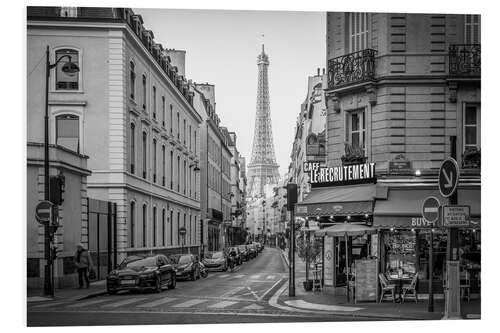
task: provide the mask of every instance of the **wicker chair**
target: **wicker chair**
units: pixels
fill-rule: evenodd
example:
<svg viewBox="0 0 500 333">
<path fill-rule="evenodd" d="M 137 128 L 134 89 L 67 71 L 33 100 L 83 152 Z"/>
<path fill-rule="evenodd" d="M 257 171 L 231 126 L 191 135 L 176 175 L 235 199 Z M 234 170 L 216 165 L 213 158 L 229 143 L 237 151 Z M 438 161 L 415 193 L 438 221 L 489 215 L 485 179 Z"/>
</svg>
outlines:
<svg viewBox="0 0 500 333">
<path fill-rule="evenodd" d="M 408 293 L 412 293 L 415 299 L 415 302 L 418 303 L 418 296 L 416 288 L 417 283 L 418 279 L 418 274 L 415 274 L 410 283 L 411 284 L 404 284 L 402 287 L 402 301 L 403 303 L 407 294 Z"/>
<path fill-rule="evenodd" d="M 386 292 L 390 292 L 391 293 L 393 304 L 395 300 L 396 285 L 389 282 L 385 276 L 384 274 L 380 273 L 379 275 L 379 279 L 381 287 L 381 295 L 379 301 L 380 304 Z"/>
</svg>

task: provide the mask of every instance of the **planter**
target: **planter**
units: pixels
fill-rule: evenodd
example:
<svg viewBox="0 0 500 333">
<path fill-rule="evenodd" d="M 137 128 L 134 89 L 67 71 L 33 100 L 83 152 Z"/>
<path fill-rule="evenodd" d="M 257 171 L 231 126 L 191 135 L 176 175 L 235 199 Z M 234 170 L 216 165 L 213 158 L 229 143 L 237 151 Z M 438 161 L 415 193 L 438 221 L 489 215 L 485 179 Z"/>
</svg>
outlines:
<svg viewBox="0 0 500 333">
<path fill-rule="evenodd" d="M 313 280 L 305 280 L 307 281 L 303 281 L 303 286 L 305 291 L 312 291 L 313 287 Z"/>
</svg>

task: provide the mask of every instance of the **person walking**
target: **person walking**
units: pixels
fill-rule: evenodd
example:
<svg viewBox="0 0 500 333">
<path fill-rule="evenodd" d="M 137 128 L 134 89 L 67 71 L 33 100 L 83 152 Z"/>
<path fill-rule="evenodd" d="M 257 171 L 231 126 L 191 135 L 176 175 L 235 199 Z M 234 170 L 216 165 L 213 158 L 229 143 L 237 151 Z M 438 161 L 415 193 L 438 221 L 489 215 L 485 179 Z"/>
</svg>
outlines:
<svg viewBox="0 0 500 333">
<path fill-rule="evenodd" d="M 79 289 L 83 288 L 84 279 L 86 284 L 86 288 L 89 288 L 89 270 L 93 270 L 93 266 L 91 258 L 89 253 L 81 243 L 79 243 L 75 254 L 74 259 L 77 269 L 78 275 Z"/>
</svg>

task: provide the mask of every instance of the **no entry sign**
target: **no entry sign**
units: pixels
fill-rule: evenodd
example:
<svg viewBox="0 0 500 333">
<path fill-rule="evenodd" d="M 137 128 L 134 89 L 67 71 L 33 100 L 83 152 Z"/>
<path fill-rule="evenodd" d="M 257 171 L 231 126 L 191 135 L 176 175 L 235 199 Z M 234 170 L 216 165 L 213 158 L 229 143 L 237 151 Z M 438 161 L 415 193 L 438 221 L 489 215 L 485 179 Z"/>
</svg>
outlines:
<svg viewBox="0 0 500 333">
<path fill-rule="evenodd" d="M 456 160 L 452 158 L 447 158 L 441 165 L 439 172 L 439 188 L 440 192 L 443 197 L 450 197 L 455 191 L 458 183 L 459 175 L 459 169 Z"/>
<path fill-rule="evenodd" d="M 182 236 L 186 234 L 186 229 L 185 227 L 181 227 L 180 229 L 179 227 L 179 234 Z"/>
<path fill-rule="evenodd" d="M 52 208 L 53 204 L 49 201 L 42 201 L 37 204 L 37 205 L 35 209 L 35 216 L 38 222 L 41 223 L 46 223 L 50 222 L 52 214 Z"/>
<path fill-rule="evenodd" d="M 439 217 L 439 212 L 440 204 L 439 200 L 435 197 L 431 196 L 432 197 L 427 197 L 424 201 L 422 205 L 422 217 L 428 222 L 434 224 L 438 221 Z"/>
</svg>

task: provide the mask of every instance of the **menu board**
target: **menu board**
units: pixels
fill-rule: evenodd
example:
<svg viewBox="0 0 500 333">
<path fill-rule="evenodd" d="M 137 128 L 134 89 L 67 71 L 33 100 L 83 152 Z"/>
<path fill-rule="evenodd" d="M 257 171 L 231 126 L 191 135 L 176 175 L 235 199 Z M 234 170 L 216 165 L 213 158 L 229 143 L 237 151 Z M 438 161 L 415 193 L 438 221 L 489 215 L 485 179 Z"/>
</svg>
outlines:
<svg viewBox="0 0 500 333">
<path fill-rule="evenodd" d="M 333 252 L 334 254 L 333 241 L 333 237 L 327 236 L 325 236 L 324 241 L 324 285 L 327 286 L 333 286 L 334 264 L 334 257 Z"/>
<path fill-rule="evenodd" d="M 356 302 L 361 301 L 376 301 L 377 285 L 377 259 L 369 259 L 365 260 L 355 260 L 355 298 Z"/>
</svg>

